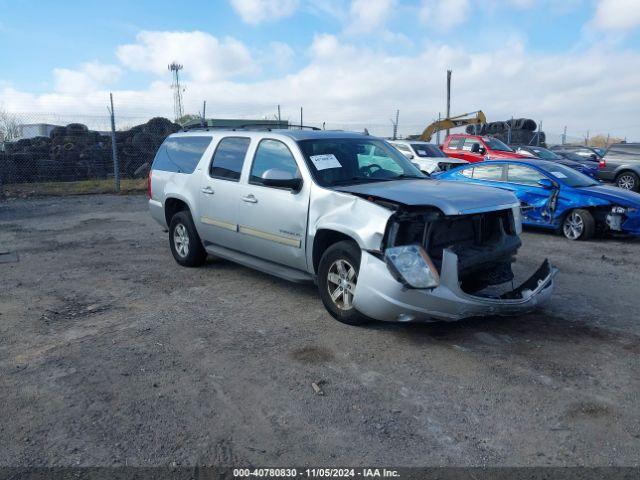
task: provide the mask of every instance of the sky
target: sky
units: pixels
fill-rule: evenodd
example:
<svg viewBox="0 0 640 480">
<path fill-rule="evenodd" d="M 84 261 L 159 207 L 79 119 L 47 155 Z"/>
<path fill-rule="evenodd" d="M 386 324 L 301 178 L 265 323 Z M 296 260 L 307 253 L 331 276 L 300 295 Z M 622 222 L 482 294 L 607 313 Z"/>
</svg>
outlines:
<svg viewBox="0 0 640 480">
<path fill-rule="evenodd" d="M 91 1 L 0 0 L 0 108 L 34 119 L 55 115 L 90 119 L 105 116 L 110 91 L 121 123 L 140 118 L 173 115 L 171 75 L 166 66 L 174 60 L 182 65 L 185 113 L 198 113 L 206 100 L 208 118 L 272 118 L 281 104 L 283 118 L 299 121 L 299 108 L 304 106 L 304 122 L 318 125 L 326 122 L 327 128 L 370 128 L 376 134 L 389 135 L 396 110 L 400 110 L 399 133 L 417 133 L 446 109 L 446 70 L 453 70 L 452 115 L 483 109 L 490 121 L 526 117 L 541 121 L 543 130 L 557 137 L 566 126 L 570 138 L 603 133 L 640 141 L 640 0 L 295 0 Z"/>
</svg>

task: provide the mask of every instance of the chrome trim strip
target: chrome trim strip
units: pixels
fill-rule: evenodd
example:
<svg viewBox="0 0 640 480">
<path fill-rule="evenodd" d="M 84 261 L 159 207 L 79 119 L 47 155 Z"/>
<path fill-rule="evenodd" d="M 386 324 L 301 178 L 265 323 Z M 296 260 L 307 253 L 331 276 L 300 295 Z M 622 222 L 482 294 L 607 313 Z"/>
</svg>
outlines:
<svg viewBox="0 0 640 480">
<path fill-rule="evenodd" d="M 266 240 L 271 241 L 285 245 L 294 247 L 301 248 L 301 239 L 294 237 L 275 234 L 259 230 L 244 226 L 239 226 L 239 232 L 245 234 Z"/>
<path fill-rule="evenodd" d="M 216 226 L 227 230 L 234 231 L 234 232 L 238 231 L 237 225 L 232 223 L 214 219 L 208 217 L 202 216 L 200 219 L 202 223 L 209 225 Z"/>
<path fill-rule="evenodd" d="M 465 215 L 472 214 L 489 212 L 493 211 L 508 210 L 512 209 L 514 207 L 520 207 L 519 203 L 510 204 L 500 205 L 488 207 L 459 210 L 458 215 Z"/>
</svg>

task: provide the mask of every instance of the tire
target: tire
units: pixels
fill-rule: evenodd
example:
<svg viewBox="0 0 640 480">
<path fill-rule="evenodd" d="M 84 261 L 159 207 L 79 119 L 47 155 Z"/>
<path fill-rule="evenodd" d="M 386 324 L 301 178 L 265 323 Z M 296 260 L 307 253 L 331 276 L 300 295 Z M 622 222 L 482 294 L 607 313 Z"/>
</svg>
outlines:
<svg viewBox="0 0 640 480">
<path fill-rule="evenodd" d="M 640 191 L 640 177 L 635 172 L 629 171 L 624 171 L 617 175 L 615 181 L 617 187 L 637 192 Z"/>
<path fill-rule="evenodd" d="M 170 221 L 169 236 L 170 249 L 177 263 L 186 267 L 194 267 L 201 266 L 205 262 L 207 255 L 189 212 L 183 210 L 175 214 Z M 180 243 L 179 239 L 183 240 Z"/>
<path fill-rule="evenodd" d="M 353 294 L 348 294 L 355 289 L 360 266 L 361 254 L 359 247 L 352 241 L 340 241 L 330 246 L 323 254 L 319 264 L 318 273 L 318 285 L 320 296 L 325 307 L 334 318 L 343 323 L 351 325 L 361 325 L 371 320 L 359 312 L 352 306 Z M 344 288 L 334 302 L 330 292 L 336 292 L 338 288 Z M 334 281 L 340 279 L 342 286 Z M 341 275 L 340 271 L 344 271 L 344 276 Z M 348 290 L 343 290 L 346 285 Z M 330 276 L 335 280 L 329 280 Z M 345 304 L 345 292 L 347 296 Z"/>
<path fill-rule="evenodd" d="M 589 211 L 582 209 L 573 209 L 564 218 L 562 226 L 562 232 L 565 237 L 570 240 L 588 240 L 594 236 L 596 228 L 595 220 Z"/>
</svg>

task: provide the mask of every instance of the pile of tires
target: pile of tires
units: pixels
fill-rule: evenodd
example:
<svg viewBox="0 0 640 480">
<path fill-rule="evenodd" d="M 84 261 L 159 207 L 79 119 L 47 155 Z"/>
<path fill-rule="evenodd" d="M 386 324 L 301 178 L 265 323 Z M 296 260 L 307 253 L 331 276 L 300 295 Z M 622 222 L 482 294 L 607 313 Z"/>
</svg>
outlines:
<svg viewBox="0 0 640 480">
<path fill-rule="evenodd" d="M 5 143 L 4 151 L 0 159 L 0 180 L 4 183 L 13 183 L 55 181 L 72 181 L 113 177 L 112 144 L 112 136 L 88 129 L 86 125 L 79 123 L 72 123 L 65 126 L 54 127 L 51 131 L 49 137 L 37 137 Z M 120 167 L 120 173 L 123 178 L 145 175 L 159 146 L 169 134 L 177 131 L 182 127 L 165 118 L 155 117 L 144 124 L 135 126 L 127 130 L 116 132 L 116 143 Z"/>
<path fill-rule="evenodd" d="M 524 118 L 492 122 L 482 125 L 469 125 L 465 128 L 467 134 L 491 135 L 501 140 L 506 143 L 517 144 L 537 144 L 544 145 L 546 140 L 546 135 L 542 132 L 537 131 L 538 126 L 535 120 Z"/>
</svg>

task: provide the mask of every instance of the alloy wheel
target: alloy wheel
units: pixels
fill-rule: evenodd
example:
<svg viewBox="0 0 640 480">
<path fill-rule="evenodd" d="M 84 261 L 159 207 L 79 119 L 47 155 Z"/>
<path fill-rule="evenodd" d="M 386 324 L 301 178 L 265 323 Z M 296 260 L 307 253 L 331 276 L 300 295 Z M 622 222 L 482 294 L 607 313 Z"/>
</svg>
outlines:
<svg viewBox="0 0 640 480">
<path fill-rule="evenodd" d="M 633 190 L 635 186 L 635 178 L 631 175 L 623 175 L 618 178 L 618 179 L 617 183 L 618 187 L 629 190 Z"/>
<path fill-rule="evenodd" d="M 173 237 L 175 249 L 179 256 L 183 258 L 187 256 L 189 252 L 189 237 L 188 232 L 185 226 L 181 223 L 175 226 Z"/>
<path fill-rule="evenodd" d="M 333 303 L 341 310 L 349 310 L 353 308 L 353 298 L 357 281 L 357 274 L 355 269 L 347 260 L 339 259 L 332 263 L 328 271 L 327 278 L 327 286 L 328 292 Z"/>
<path fill-rule="evenodd" d="M 571 240 L 575 240 L 579 238 L 582 234 L 584 230 L 584 222 L 581 216 L 576 212 L 571 212 L 565 220 L 563 227 L 564 235 Z"/>
</svg>

